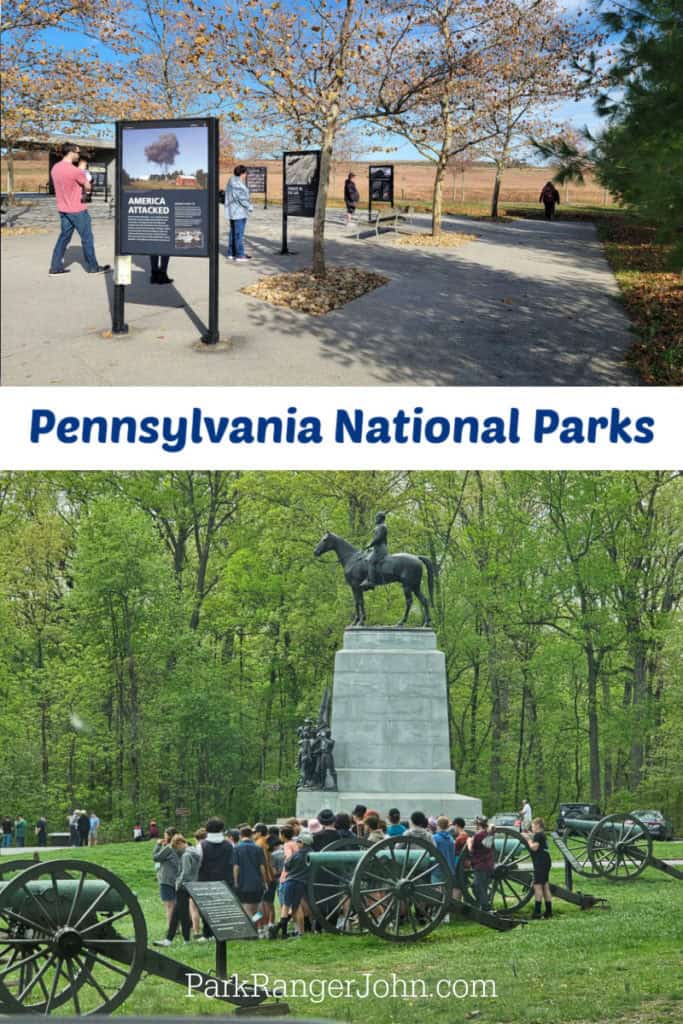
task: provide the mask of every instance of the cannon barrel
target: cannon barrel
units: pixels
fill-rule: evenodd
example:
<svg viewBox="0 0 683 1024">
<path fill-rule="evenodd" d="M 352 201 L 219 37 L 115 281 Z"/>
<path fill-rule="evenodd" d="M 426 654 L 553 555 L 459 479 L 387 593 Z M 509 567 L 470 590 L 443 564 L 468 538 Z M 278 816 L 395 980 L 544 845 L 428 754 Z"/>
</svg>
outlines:
<svg viewBox="0 0 683 1024">
<path fill-rule="evenodd" d="M 114 913 L 123 909 L 125 905 L 121 895 L 107 883 L 96 879 L 89 879 L 81 884 L 75 879 L 51 879 L 29 882 L 17 890 L 15 886 L 7 905 L 9 910 L 19 913 L 27 912 L 31 920 L 42 925 L 52 925 L 71 914 L 72 920 L 77 921 L 79 915 L 85 913 L 94 903 L 97 913 Z M 0 882 L 0 903 L 4 892 L 9 886 L 10 882 Z"/>
</svg>

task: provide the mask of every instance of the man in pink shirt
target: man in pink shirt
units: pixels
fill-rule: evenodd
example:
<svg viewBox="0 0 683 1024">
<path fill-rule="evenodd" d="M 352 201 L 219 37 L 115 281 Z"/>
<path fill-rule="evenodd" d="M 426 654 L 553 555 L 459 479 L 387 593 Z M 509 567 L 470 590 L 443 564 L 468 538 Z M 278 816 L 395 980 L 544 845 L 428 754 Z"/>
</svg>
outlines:
<svg viewBox="0 0 683 1024">
<path fill-rule="evenodd" d="M 92 186 L 85 173 L 76 166 L 80 156 L 79 146 L 73 142 L 64 145 L 64 155 L 62 160 L 53 166 L 51 176 L 54 187 L 57 206 L 60 216 L 61 231 L 54 249 L 49 273 L 52 277 L 70 272 L 63 265 L 64 255 L 75 229 L 80 236 L 87 273 L 103 273 L 110 269 L 109 265 L 99 265 L 96 257 L 90 215 L 83 200 L 83 192 L 91 192 Z"/>
</svg>

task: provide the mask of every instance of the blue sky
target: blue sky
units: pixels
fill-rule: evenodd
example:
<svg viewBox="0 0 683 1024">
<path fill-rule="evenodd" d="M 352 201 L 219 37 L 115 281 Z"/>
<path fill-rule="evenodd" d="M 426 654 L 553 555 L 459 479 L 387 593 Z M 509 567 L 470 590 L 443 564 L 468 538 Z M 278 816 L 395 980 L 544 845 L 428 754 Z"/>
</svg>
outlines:
<svg viewBox="0 0 683 1024">
<path fill-rule="evenodd" d="M 553 121 L 568 123 L 580 130 L 586 125 L 591 131 L 600 129 L 601 121 L 595 114 L 592 99 L 585 99 L 578 102 L 571 101 L 565 102 L 553 109 L 551 116 Z M 373 160 L 378 159 L 404 160 L 421 159 L 419 155 L 410 144 L 400 137 L 378 135 L 375 139 L 369 141 L 369 146 L 376 146 L 367 154 L 367 158 Z M 75 33 L 64 33 L 55 28 L 44 32 L 44 40 L 53 45 L 71 49 L 85 48 L 105 59 L 108 52 L 100 43 Z M 568 11 L 589 10 L 591 6 L 591 0 L 560 0 L 559 5 Z M 113 138 L 114 128 L 113 124 L 100 126 L 101 132 Z M 181 155 L 179 165 L 187 172 L 190 159 L 184 160 Z M 300 9 L 304 6 L 303 2 L 297 0 L 296 7 Z M 195 166 L 205 166 L 206 161 Z M 211 7 L 211 0 L 206 4 Z"/>
</svg>

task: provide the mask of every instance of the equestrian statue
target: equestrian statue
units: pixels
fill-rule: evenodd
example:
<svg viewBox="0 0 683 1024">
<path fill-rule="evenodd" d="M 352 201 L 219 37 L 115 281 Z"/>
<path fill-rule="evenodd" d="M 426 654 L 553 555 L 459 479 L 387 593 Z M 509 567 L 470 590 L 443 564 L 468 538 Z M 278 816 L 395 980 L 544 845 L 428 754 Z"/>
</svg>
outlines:
<svg viewBox="0 0 683 1024">
<path fill-rule="evenodd" d="M 433 605 L 434 591 L 435 566 L 429 558 L 406 553 L 388 554 L 388 530 L 385 522 L 387 513 L 379 512 L 375 517 L 375 525 L 372 538 L 367 548 L 359 550 L 334 533 L 327 531 L 313 552 L 318 557 L 327 551 L 334 551 L 344 571 L 346 581 L 353 593 L 355 604 L 355 615 L 352 626 L 365 626 L 364 592 L 390 583 L 401 583 L 405 596 L 405 612 L 397 626 L 403 626 L 407 622 L 414 596 L 420 602 L 423 617 L 422 627 L 431 626 L 430 605 Z M 421 591 L 422 575 L 426 569 L 429 601 Z"/>
</svg>

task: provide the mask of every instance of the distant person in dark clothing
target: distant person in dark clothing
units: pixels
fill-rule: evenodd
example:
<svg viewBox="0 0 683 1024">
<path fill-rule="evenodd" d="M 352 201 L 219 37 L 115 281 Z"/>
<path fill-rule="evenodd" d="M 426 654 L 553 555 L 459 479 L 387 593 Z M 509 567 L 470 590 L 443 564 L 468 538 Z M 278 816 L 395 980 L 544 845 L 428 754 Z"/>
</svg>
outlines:
<svg viewBox="0 0 683 1024">
<path fill-rule="evenodd" d="M 344 198 L 346 209 L 345 225 L 348 226 L 353 222 L 353 216 L 360 199 L 360 195 L 355 182 L 356 175 L 352 172 L 350 172 L 345 182 L 344 189 Z"/>
<path fill-rule="evenodd" d="M 555 212 L 555 206 L 560 204 L 560 194 L 551 181 L 548 180 L 541 191 L 538 201 L 543 203 L 545 208 L 545 218 L 551 220 Z"/>
<path fill-rule="evenodd" d="M 363 822 L 367 809 L 366 805 L 357 804 L 352 811 L 352 819 L 353 821 L 352 830 L 356 836 L 362 837 L 364 836 L 365 830 Z"/>
<path fill-rule="evenodd" d="M 85 810 L 81 810 L 78 815 L 77 826 L 80 844 L 81 848 L 87 846 L 88 844 L 90 829 L 90 819 L 88 814 Z"/>
<path fill-rule="evenodd" d="M 36 823 L 35 832 L 37 839 L 37 845 L 44 848 L 47 844 L 47 822 L 44 816 L 41 815 Z"/>
<path fill-rule="evenodd" d="M 335 815 L 335 828 L 340 838 L 353 838 L 354 834 L 351 829 L 351 816 L 345 812 L 340 812 Z"/>
<path fill-rule="evenodd" d="M 225 838 L 225 823 L 219 818 L 210 818 L 206 823 L 207 836 L 201 843 L 202 859 L 198 877 L 198 881 L 222 881 L 233 889 L 234 882 L 235 846 Z M 206 941 L 213 933 L 205 920 L 203 937 Z"/>
<path fill-rule="evenodd" d="M 532 918 L 541 919 L 541 908 L 542 900 L 546 900 L 544 918 L 552 918 L 552 895 L 549 884 L 549 874 L 551 866 L 551 859 L 548 849 L 547 838 L 545 834 L 545 824 L 543 818 L 534 818 L 532 824 L 532 832 L 523 833 L 529 844 L 533 866 L 533 884 L 535 901 Z"/>
</svg>

